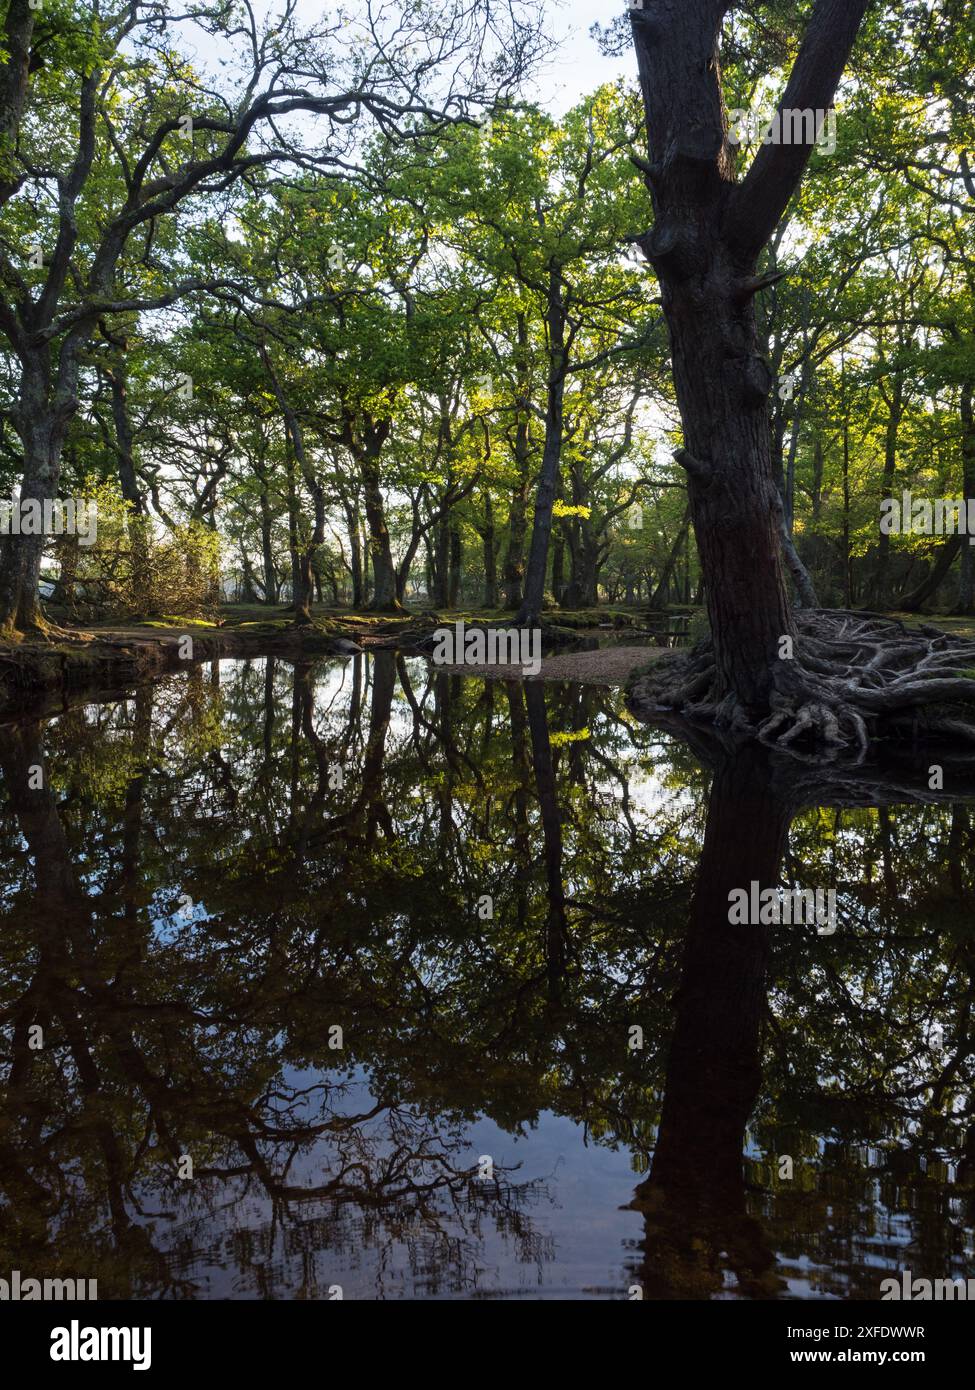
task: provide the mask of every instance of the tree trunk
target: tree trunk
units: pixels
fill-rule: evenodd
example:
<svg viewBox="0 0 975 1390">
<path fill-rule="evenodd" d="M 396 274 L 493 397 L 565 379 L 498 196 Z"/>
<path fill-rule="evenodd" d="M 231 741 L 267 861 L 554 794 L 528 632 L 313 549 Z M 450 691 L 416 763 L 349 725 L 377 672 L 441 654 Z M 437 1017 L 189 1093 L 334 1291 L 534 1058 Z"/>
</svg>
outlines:
<svg viewBox="0 0 975 1390">
<path fill-rule="evenodd" d="M 113 423 L 115 431 L 119 482 L 122 494 L 130 509 L 126 522 L 132 559 L 132 608 L 141 618 L 155 616 L 152 594 L 152 571 L 150 539 L 145 503 L 136 475 L 134 439 L 128 404 L 127 374 L 123 350 L 109 372 Z"/>
<path fill-rule="evenodd" d="M 21 503 L 33 499 L 41 504 L 54 499 L 57 493 L 62 451 L 67 425 L 76 406 L 72 384 L 60 384 L 52 403 L 49 354 L 45 348 L 24 356 L 17 405 L 11 415 L 24 450 L 24 472 L 20 491 Z M 0 557 L 0 631 L 27 631 L 45 627 L 39 599 L 39 582 L 45 539 L 43 535 L 12 535 L 3 539 Z M 69 375 L 76 378 L 76 368 Z"/>
<path fill-rule="evenodd" d="M 967 508 L 970 499 L 975 498 L 975 398 L 975 385 L 969 381 L 962 385 L 960 406 L 962 433 L 963 489 Z M 961 560 L 958 595 L 954 611 L 959 614 L 968 615 L 975 612 L 975 551 L 972 544 L 972 537 L 968 536 L 961 546 Z"/>
<path fill-rule="evenodd" d="M 796 144 L 762 145 L 741 185 L 737 183 L 721 83 L 719 39 L 727 4 L 720 0 L 651 0 L 630 13 L 646 119 L 649 161 L 642 164 L 655 209 L 654 228 L 639 240 L 657 275 L 670 339 L 676 392 L 685 443 L 676 456 L 688 473 L 692 516 L 702 568 L 715 657 L 714 699 L 730 718 L 740 709 L 747 718 L 768 713 L 781 669 L 781 638 L 795 635 L 781 559 L 781 503 L 771 461 L 768 396 L 773 384 L 771 370 L 760 352 L 753 296 L 763 287 L 756 275 L 757 258 L 774 232 L 802 176 L 812 145 Z M 823 110 L 830 105 L 868 0 L 817 0 L 781 102 L 782 108 Z"/>
<path fill-rule="evenodd" d="M 507 609 L 517 610 L 523 601 L 524 565 L 524 550 L 527 527 L 527 508 L 531 446 L 530 437 L 530 398 L 531 386 L 528 355 L 529 342 L 527 316 L 519 312 L 517 319 L 518 396 L 516 403 L 514 450 L 515 469 L 517 482 L 511 498 L 508 523 L 508 540 L 502 572 L 503 605 Z"/>
<path fill-rule="evenodd" d="M 398 612 L 403 610 L 397 595 L 397 580 L 380 481 L 378 460 L 380 451 L 390 430 L 387 422 L 367 427 L 365 444 L 355 450 L 363 487 L 363 498 L 373 579 L 373 592 L 369 606 L 371 610 L 381 612 Z"/>
<path fill-rule="evenodd" d="M 903 414 L 904 396 L 903 380 L 899 376 L 894 382 L 892 395 L 889 402 L 888 419 L 885 434 L 885 451 L 881 487 L 881 500 L 890 499 L 893 495 L 896 466 L 897 440 L 900 422 Z M 881 529 L 878 536 L 877 568 L 871 586 L 871 607 L 882 611 L 889 601 L 890 534 Z"/>
<path fill-rule="evenodd" d="M 498 605 L 498 588 L 496 554 L 496 539 L 493 502 L 489 491 L 484 491 L 485 513 L 483 529 L 481 533 L 483 546 L 484 572 L 484 604 L 487 609 L 494 610 Z"/>
<path fill-rule="evenodd" d="M 915 589 L 904 595 L 900 602 L 900 607 L 907 612 L 916 612 L 931 598 L 946 578 L 956 556 L 962 547 L 963 537 L 957 534 L 948 539 L 939 549 L 933 566 L 927 576 Z"/>
<path fill-rule="evenodd" d="M 272 536 L 272 519 L 267 487 L 263 484 L 260 496 L 260 518 L 264 597 L 264 603 L 276 605 L 279 601 L 279 584 L 274 559 Z"/>
<path fill-rule="evenodd" d="M 461 584 L 462 557 L 463 553 L 461 531 L 455 523 L 450 526 L 449 547 L 448 606 L 452 609 L 456 609 L 459 603 Z"/>
<path fill-rule="evenodd" d="M 656 610 L 665 606 L 664 595 L 676 566 L 682 547 L 685 543 L 689 526 L 691 509 L 689 504 L 685 512 L 676 540 L 672 546 L 667 559 L 662 569 L 657 583 L 651 594 L 648 607 L 652 610 Z"/>
<path fill-rule="evenodd" d="M 515 621 L 522 626 L 530 626 L 539 623 L 543 604 L 548 556 L 554 506 L 558 487 L 564 419 L 565 351 L 565 313 L 561 293 L 561 277 L 557 266 L 552 266 L 549 276 L 547 321 L 549 334 L 549 371 L 547 391 L 546 427 L 542 463 L 537 487 L 532 534 L 523 599 Z"/>
</svg>

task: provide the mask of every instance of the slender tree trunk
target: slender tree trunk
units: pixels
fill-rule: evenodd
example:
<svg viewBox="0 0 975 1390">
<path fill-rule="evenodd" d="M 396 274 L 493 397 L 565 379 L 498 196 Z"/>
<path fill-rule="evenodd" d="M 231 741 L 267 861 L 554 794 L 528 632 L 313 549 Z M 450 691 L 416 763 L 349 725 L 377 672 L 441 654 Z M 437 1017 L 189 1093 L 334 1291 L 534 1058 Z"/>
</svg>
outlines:
<svg viewBox="0 0 975 1390">
<path fill-rule="evenodd" d="M 938 551 L 933 566 L 922 582 L 900 600 L 900 607 L 906 612 L 917 612 L 933 596 L 947 577 L 955 558 L 961 550 L 964 537 L 956 534 L 948 539 Z"/>
<path fill-rule="evenodd" d="M 143 617 L 153 616 L 151 546 L 145 502 L 136 474 L 134 438 L 129 410 L 127 372 L 123 350 L 111 368 L 110 379 L 113 424 L 115 431 L 120 489 L 129 509 L 126 523 L 132 558 L 132 606 L 136 614 Z"/>
<path fill-rule="evenodd" d="M 260 504 L 260 519 L 264 597 L 264 603 L 276 605 L 279 601 L 279 584 L 274 558 L 272 538 L 272 517 L 267 488 L 262 479 L 262 487 L 259 500 Z"/>
<path fill-rule="evenodd" d="M 969 501 L 975 498 L 975 385 L 970 381 L 962 385 L 960 405 L 962 434 L 963 491 L 967 508 Z M 967 615 L 975 613 L 975 547 L 971 544 L 973 537 L 966 536 L 960 548 L 961 558 L 958 594 L 954 612 Z"/>
<path fill-rule="evenodd" d="M 903 380 L 898 376 L 894 382 L 889 407 L 885 438 L 884 464 L 881 483 L 881 501 L 892 498 L 895 480 L 898 432 L 903 413 L 904 395 Z M 890 581 L 889 572 L 891 547 L 889 533 L 879 529 L 877 565 L 871 589 L 871 606 L 882 610 L 890 600 Z"/>
<path fill-rule="evenodd" d="M 552 548 L 551 586 L 552 597 L 555 603 L 561 607 L 564 599 L 566 588 L 564 576 L 564 565 L 565 543 L 563 537 L 558 535 Z"/>
<path fill-rule="evenodd" d="M 530 398 L 531 386 L 528 355 L 529 343 L 527 316 L 520 312 L 517 317 L 517 339 L 516 358 L 518 365 L 518 377 L 514 447 L 516 485 L 511 497 L 509 513 L 507 546 L 502 571 L 502 587 L 504 608 L 517 610 L 523 601 L 524 567 L 524 551 L 527 528 L 527 508 L 530 472 Z"/>
<path fill-rule="evenodd" d="M 678 533 L 659 576 L 656 586 L 653 590 L 649 602 L 650 609 L 656 610 L 665 606 L 664 601 L 665 592 L 675 569 L 681 550 L 687 536 L 691 517 L 691 508 L 688 504 Z"/>
<path fill-rule="evenodd" d="M 564 394 L 566 365 L 565 344 L 566 325 L 560 271 L 553 265 L 549 277 L 547 321 L 549 333 L 549 373 L 547 389 L 546 427 L 541 469 L 537 486 L 531 543 L 525 581 L 524 595 L 516 620 L 522 627 L 539 623 L 543 605 L 548 556 L 554 507 L 558 487 L 564 420 Z"/>
<path fill-rule="evenodd" d="M 460 598 L 462 562 L 462 536 L 458 525 L 452 524 L 450 528 L 449 550 L 448 605 L 452 610 L 458 607 Z"/>
<path fill-rule="evenodd" d="M 373 591 L 369 608 L 379 612 L 398 612 L 403 610 L 397 595 L 397 580 L 379 475 L 379 453 L 389 431 L 388 423 L 368 428 L 365 445 L 357 450 L 359 468 L 363 486 L 363 498 L 373 579 Z"/>
<path fill-rule="evenodd" d="M 484 494 L 485 513 L 483 528 L 481 532 L 485 575 L 484 580 L 484 604 L 490 611 L 498 607 L 498 587 L 496 553 L 496 539 L 493 503 L 490 492 L 486 490 Z"/>
</svg>

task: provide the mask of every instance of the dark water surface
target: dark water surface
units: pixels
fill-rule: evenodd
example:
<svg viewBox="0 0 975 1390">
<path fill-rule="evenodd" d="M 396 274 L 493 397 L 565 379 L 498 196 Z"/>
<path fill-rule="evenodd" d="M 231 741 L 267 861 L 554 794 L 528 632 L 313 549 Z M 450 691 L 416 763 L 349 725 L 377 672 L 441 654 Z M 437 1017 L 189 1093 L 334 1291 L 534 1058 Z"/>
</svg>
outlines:
<svg viewBox="0 0 975 1390">
<path fill-rule="evenodd" d="M 100 1298 L 396 1298 L 878 1298 L 881 1279 L 907 1268 L 917 1279 L 972 1276 L 975 1190 L 973 820 L 968 804 L 787 808 L 757 764 L 705 769 L 684 744 L 628 715 L 617 690 L 463 679 L 384 652 L 345 663 L 225 662 L 41 721 L 0 726 L 0 1274 L 97 1278 Z M 728 927 L 727 887 L 771 874 L 789 885 L 837 889 L 837 926 Z"/>
</svg>

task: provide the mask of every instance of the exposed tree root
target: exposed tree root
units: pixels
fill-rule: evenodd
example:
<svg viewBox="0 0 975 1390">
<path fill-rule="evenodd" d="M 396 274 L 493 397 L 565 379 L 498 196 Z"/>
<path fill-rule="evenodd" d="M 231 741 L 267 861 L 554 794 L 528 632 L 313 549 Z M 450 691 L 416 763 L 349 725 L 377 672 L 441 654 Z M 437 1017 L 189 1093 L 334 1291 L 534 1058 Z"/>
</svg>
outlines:
<svg viewBox="0 0 975 1390">
<path fill-rule="evenodd" d="M 74 627 L 66 628 L 39 614 L 30 622 L 21 626 L 8 625 L 0 628 L 0 642 L 13 646 L 23 642 L 72 643 L 86 643 L 93 640 L 93 634 Z"/>
<path fill-rule="evenodd" d="M 912 631 L 898 620 L 872 613 L 843 610 L 803 610 L 795 615 L 796 638 L 791 656 L 773 659 L 768 707 L 758 712 L 745 708 L 735 693 L 720 690 L 710 639 L 641 675 L 631 686 L 630 696 L 637 708 L 677 710 L 689 720 L 710 722 L 738 737 L 752 738 L 803 759 L 830 757 L 863 761 L 876 738 L 947 739 L 971 743 L 975 755 L 975 642 L 926 625 Z"/>
</svg>

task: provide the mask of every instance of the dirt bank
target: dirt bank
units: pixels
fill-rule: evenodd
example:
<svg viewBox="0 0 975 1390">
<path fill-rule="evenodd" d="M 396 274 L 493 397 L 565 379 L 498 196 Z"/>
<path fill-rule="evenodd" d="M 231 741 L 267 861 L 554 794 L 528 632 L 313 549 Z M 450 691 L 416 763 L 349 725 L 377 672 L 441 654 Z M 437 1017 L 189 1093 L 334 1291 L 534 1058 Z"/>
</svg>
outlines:
<svg viewBox="0 0 975 1390">
<path fill-rule="evenodd" d="M 611 646 L 594 650 L 570 652 L 542 659 L 539 673 L 535 679 L 605 685 L 624 685 L 633 671 L 667 655 L 669 649 L 635 646 Z M 478 675 L 500 680 L 518 680 L 526 678 L 520 665 L 488 665 L 480 666 L 456 665 L 437 668 L 469 675 Z"/>
</svg>

